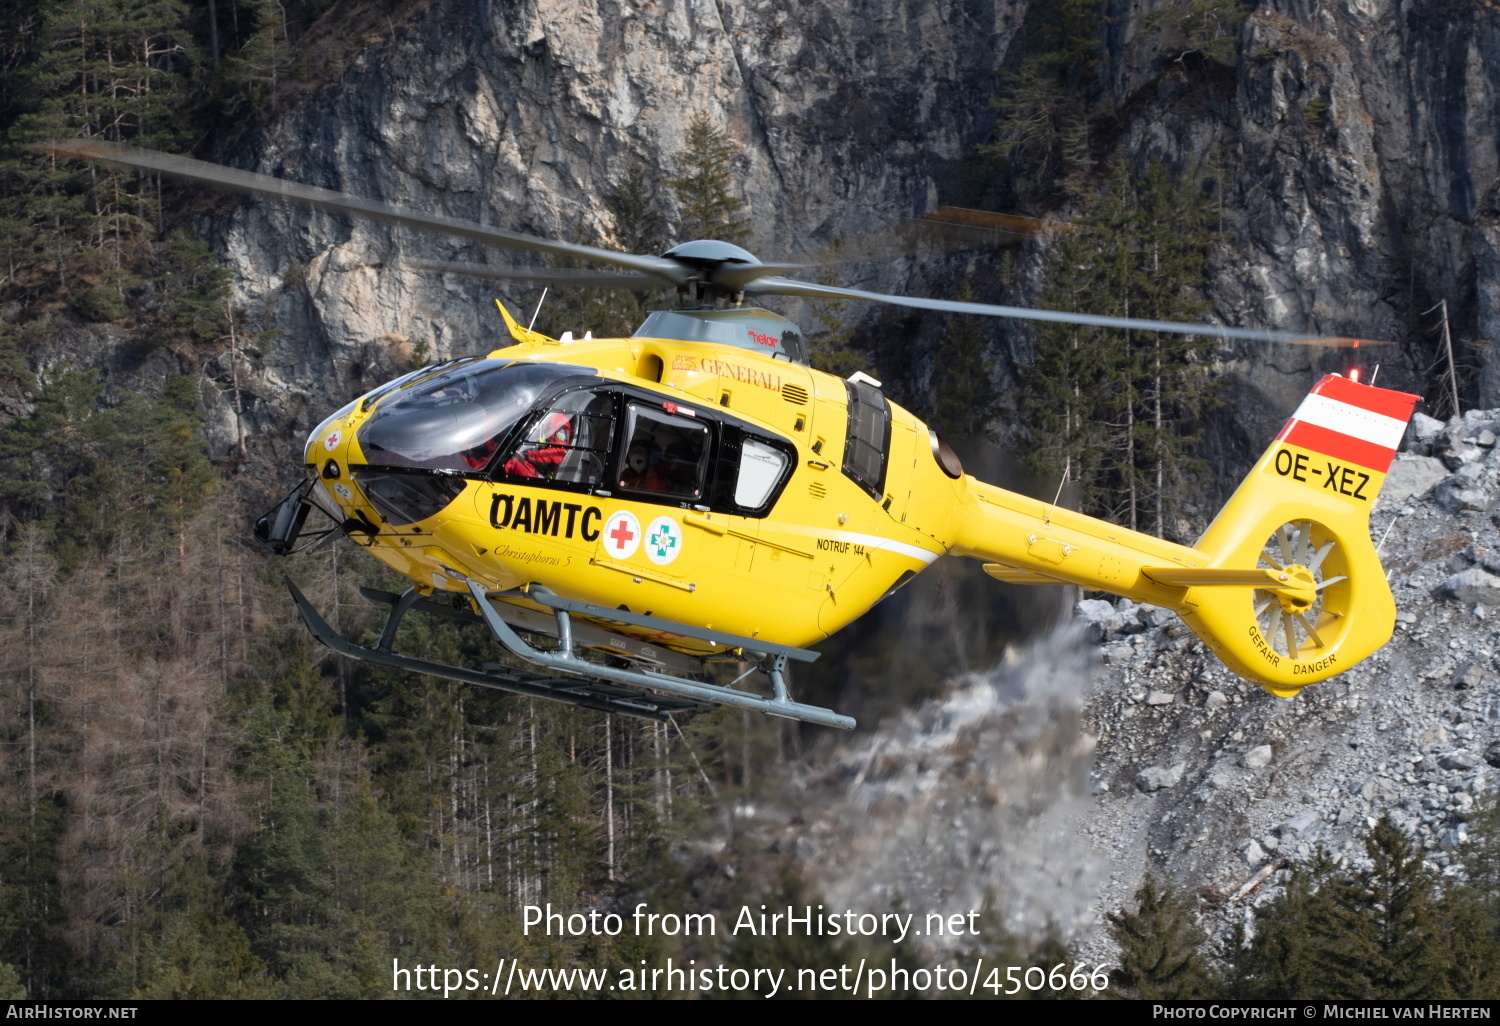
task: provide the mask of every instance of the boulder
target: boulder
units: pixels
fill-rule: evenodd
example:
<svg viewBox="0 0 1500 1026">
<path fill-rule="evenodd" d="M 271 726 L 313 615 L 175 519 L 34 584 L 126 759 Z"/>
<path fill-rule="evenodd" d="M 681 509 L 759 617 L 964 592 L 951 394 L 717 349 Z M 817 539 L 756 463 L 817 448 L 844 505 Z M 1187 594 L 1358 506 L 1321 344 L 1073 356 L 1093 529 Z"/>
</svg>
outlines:
<svg viewBox="0 0 1500 1026">
<path fill-rule="evenodd" d="M 1142 605 L 1140 616 L 1144 625 L 1149 628 L 1159 628 L 1169 626 L 1176 618 L 1176 614 L 1166 608 Z"/>
<path fill-rule="evenodd" d="M 1303 839 L 1308 839 L 1313 836 L 1321 825 L 1322 821 L 1317 812 L 1311 809 L 1305 809 L 1286 820 L 1276 829 L 1283 841 L 1290 838 Z"/>
<path fill-rule="evenodd" d="M 1145 609 L 1125 598 L 1120 598 L 1115 605 L 1115 612 L 1120 621 L 1120 626 L 1114 629 L 1128 633 L 1136 633 L 1144 629 L 1147 625 L 1145 618 Z"/>
<path fill-rule="evenodd" d="M 1422 444 L 1431 444 L 1443 430 L 1444 426 L 1443 422 L 1418 411 L 1413 416 L 1411 423 L 1411 429 L 1415 440 Z"/>
<path fill-rule="evenodd" d="M 1268 744 L 1255 747 L 1246 752 L 1241 759 L 1241 764 L 1247 768 L 1252 769 L 1262 768 L 1269 764 L 1273 755 L 1273 747 Z"/>
<path fill-rule="evenodd" d="M 1441 592 L 1467 605 L 1482 604 L 1489 606 L 1500 605 L 1500 578 L 1479 567 L 1471 567 L 1448 578 L 1440 588 Z"/>
<path fill-rule="evenodd" d="M 1487 429 L 1495 427 L 1495 411 L 1476 409 L 1472 409 L 1464 412 L 1461 418 L 1464 434 L 1469 435 L 1476 435 Z"/>
<path fill-rule="evenodd" d="M 1489 507 L 1490 495 L 1485 490 L 1475 487 L 1443 487 L 1438 496 L 1440 504 L 1450 512 L 1456 513 L 1467 512 L 1483 512 Z"/>
<path fill-rule="evenodd" d="M 1361 790 L 1361 796 L 1367 801 L 1378 801 L 1382 803 L 1388 803 L 1394 801 L 1399 797 L 1399 793 L 1394 782 L 1384 777 L 1377 775 L 1371 777 L 1366 781 Z"/>
<path fill-rule="evenodd" d="M 1379 506 L 1395 505 L 1424 494 L 1448 476 L 1448 470 L 1440 460 L 1409 453 L 1398 453 L 1388 472 L 1377 502 Z"/>
<path fill-rule="evenodd" d="M 1439 765 L 1445 770 L 1468 770 L 1477 767 L 1480 761 L 1474 753 L 1464 750 L 1459 750 L 1441 756 L 1438 761 Z"/>
<path fill-rule="evenodd" d="M 1170 767 L 1152 766 L 1140 771 L 1135 780 L 1136 786 L 1145 793 L 1150 793 L 1162 789 L 1176 786 L 1181 781 L 1185 768 L 1185 763 L 1180 762 Z"/>
<path fill-rule="evenodd" d="M 1074 612 L 1077 617 L 1090 621 L 1098 621 L 1110 618 L 1116 614 L 1114 608 L 1108 601 L 1097 599 L 1084 599 L 1075 603 Z"/>
<path fill-rule="evenodd" d="M 1095 599 L 1078 600 L 1074 608 L 1075 615 L 1088 625 L 1088 637 L 1093 643 L 1103 641 L 1108 634 L 1119 631 L 1125 625 L 1125 620 L 1108 601 Z"/>
<path fill-rule="evenodd" d="M 1208 776 L 1208 782 L 1212 787 L 1222 790 L 1232 787 L 1235 781 L 1235 777 L 1230 767 L 1221 764 L 1215 767 Z"/>
<path fill-rule="evenodd" d="M 1486 485 L 1484 468 L 1478 463 L 1466 463 L 1439 485 L 1433 495 L 1443 507 L 1451 512 L 1482 512 L 1489 506 L 1490 493 Z"/>
<path fill-rule="evenodd" d="M 1455 689 L 1466 690 L 1478 687 L 1483 682 L 1484 670 L 1484 665 L 1478 661 L 1471 661 L 1462 665 L 1450 683 Z"/>
</svg>

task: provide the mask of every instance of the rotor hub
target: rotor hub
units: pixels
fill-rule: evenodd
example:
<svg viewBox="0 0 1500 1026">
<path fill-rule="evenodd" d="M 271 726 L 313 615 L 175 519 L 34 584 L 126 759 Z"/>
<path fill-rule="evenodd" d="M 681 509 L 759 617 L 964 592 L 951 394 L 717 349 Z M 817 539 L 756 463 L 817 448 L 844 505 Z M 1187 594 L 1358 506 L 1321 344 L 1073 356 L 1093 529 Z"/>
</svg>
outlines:
<svg viewBox="0 0 1500 1026">
<path fill-rule="evenodd" d="M 1281 609 L 1288 614 L 1301 614 L 1307 612 L 1316 602 L 1318 597 L 1316 581 L 1311 570 L 1306 565 L 1294 564 L 1283 568 L 1277 575 L 1284 583 L 1274 591 Z"/>
</svg>

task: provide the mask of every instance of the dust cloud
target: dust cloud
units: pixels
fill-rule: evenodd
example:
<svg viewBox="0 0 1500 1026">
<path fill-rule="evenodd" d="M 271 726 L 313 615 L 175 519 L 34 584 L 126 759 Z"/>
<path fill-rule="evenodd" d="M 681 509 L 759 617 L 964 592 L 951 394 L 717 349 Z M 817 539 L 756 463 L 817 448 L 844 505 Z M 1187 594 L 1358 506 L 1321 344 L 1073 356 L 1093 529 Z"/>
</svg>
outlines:
<svg viewBox="0 0 1500 1026">
<path fill-rule="evenodd" d="M 1007 653 L 994 670 L 957 679 L 947 694 L 886 722 L 872 735 L 842 749 L 809 772 L 800 835 L 791 847 L 830 907 L 877 910 L 897 903 L 912 913 L 979 909 L 991 894 L 1012 933 L 1037 938 L 1053 923 L 1067 936 L 1089 928 L 1104 864 L 1076 828 L 1089 800 L 1088 783 L 1096 739 L 1086 732 L 1084 699 L 1099 670 L 1096 646 L 1087 643 L 1076 623 L 1065 621 L 1047 634 Z"/>
</svg>

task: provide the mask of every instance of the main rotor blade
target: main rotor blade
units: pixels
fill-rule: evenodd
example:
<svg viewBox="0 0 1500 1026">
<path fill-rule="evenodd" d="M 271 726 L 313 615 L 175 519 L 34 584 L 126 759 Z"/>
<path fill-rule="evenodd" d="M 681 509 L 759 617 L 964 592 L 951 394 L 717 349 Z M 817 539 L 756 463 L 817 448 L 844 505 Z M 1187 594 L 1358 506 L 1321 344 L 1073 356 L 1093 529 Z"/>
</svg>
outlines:
<svg viewBox="0 0 1500 1026">
<path fill-rule="evenodd" d="M 765 277 L 803 269 L 805 265 L 798 263 L 756 264 L 743 264 L 724 262 L 713 268 L 709 279 L 713 284 L 730 291 L 738 291 L 750 282 Z"/>
<path fill-rule="evenodd" d="M 191 181 L 308 205 L 320 209 L 361 215 L 404 227 L 449 235 L 500 248 L 536 252 L 612 265 L 654 277 L 668 286 L 685 282 L 689 275 L 677 262 L 656 257 L 622 253 L 484 226 L 474 222 L 423 213 L 340 192 L 192 159 L 95 140 L 68 140 L 38 144 L 37 149 L 80 159 L 113 161 Z"/>
<path fill-rule="evenodd" d="M 508 268 L 481 264 L 454 262 L 436 262 L 405 260 L 396 265 L 430 273 L 450 274 L 495 281 L 518 282 L 560 287 L 600 287 L 639 290 L 663 288 L 667 284 L 654 275 L 624 271 L 604 271 L 564 268 Z"/>
<path fill-rule="evenodd" d="M 1330 347 L 1388 346 L 1387 342 L 1325 337 L 1267 330 L 1127 318 L 936 299 L 898 296 L 816 284 L 777 277 L 765 277 L 746 285 L 746 293 L 817 298 L 847 298 L 945 312 L 1148 331 L 1291 343 Z"/>
</svg>

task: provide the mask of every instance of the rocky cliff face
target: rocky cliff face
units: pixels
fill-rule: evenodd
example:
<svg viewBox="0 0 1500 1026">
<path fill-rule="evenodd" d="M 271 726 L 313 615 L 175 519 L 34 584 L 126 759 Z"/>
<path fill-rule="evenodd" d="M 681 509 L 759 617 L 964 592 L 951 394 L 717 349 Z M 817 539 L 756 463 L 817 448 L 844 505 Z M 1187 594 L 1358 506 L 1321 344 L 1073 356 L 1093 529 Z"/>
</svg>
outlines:
<svg viewBox="0 0 1500 1026">
<path fill-rule="evenodd" d="M 1307 859 L 1319 845 L 1347 863 L 1365 860 L 1361 837 L 1385 810 L 1424 847 L 1435 866 L 1457 873 L 1453 857 L 1478 793 L 1492 785 L 1500 757 L 1500 679 L 1494 671 L 1500 636 L 1494 610 L 1500 595 L 1500 563 L 1494 551 L 1494 499 L 1500 491 L 1500 454 L 1493 446 L 1500 411 L 1473 412 L 1444 425 L 1426 419 L 1409 451 L 1400 455 L 1371 521 L 1399 608 L 1396 635 L 1384 649 L 1354 669 L 1289 701 L 1279 701 L 1227 673 L 1186 638 L 1174 638 L 1175 627 L 1139 629 L 1152 621 L 1130 607 L 1093 620 L 1108 667 L 1093 691 L 1090 719 L 1101 739 L 1094 774 L 1095 801 L 1079 825 L 1112 866 L 1104 904 L 1127 900 L 1143 865 L 1155 865 L 1198 886 L 1222 922 L 1245 917 L 1267 877 L 1289 860 Z"/>
<path fill-rule="evenodd" d="M 1398 373 L 1391 382 L 1420 391 L 1435 340 L 1436 315 L 1422 312 L 1446 298 L 1455 339 L 1494 339 L 1499 333 L 1496 188 L 1500 181 L 1495 124 L 1500 100 L 1500 61 L 1495 47 L 1500 21 L 1482 5 L 1351 2 L 1335 4 L 1293 3 L 1258 9 L 1245 24 L 1227 124 L 1235 193 L 1236 255 L 1218 272 L 1217 308 L 1267 322 L 1304 323 L 1323 332 L 1402 342 L 1402 348 L 1366 358 Z M 1495 406 L 1500 382 L 1491 358 L 1466 398 L 1483 406 Z M 1289 380 L 1277 397 L 1296 393 Z M 1261 417 L 1267 428 L 1279 414 Z"/>
<path fill-rule="evenodd" d="M 609 238 L 613 227 L 601 201 L 629 164 L 640 163 L 655 180 L 667 176 L 692 114 L 702 110 L 724 125 L 741 151 L 737 170 L 754 226 L 753 248 L 768 258 L 891 224 L 933 205 L 957 166 L 985 138 L 996 67 L 1017 50 L 1025 0 L 968 0 L 936 6 L 903 0 L 731 4 L 702 0 L 646 5 L 627 0 L 436 0 L 356 60 L 340 80 L 225 157 L 243 166 L 519 230 Z M 1392 340 L 1402 345 L 1359 357 L 1287 346 L 1225 349 L 1220 368 L 1238 382 L 1222 434 L 1230 482 L 1318 372 L 1381 364 L 1385 383 L 1422 390 L 1440 338 L 1430 306 L 1447 299 L 1468 402 L 1500 403 L 1500 361 L 1482 342 L 1500 336 L 1500 37 L 1500 21 L 1486 4 L 1407 0 L 1279 1 L 1245 18 L 1234 68 L 1180 54 L 1182 39 L 1147 16 L 1156 4 L 1111 7 L 1103 75 L 1119 120 L 1095 149 L 1192 167 L 1217 148 L 1229 171 L 1221 202 L 1227 244 L 1214 265 L 1213 310 L 1224 321 Z M 208 225 L 238 273 L 237 291 L 255 326 L 281 331 L 260 365 L 263 401 L 252 408 L 250 430 L 272 437 L 316 421 L 318 413 L 390 373 L 406 352 L 399 344 L 425 338 L 440 355 L 486 348 L 499 328 L 488 300 L 498 293 L 518 307 L 534 306 L 538 291 L 421 274 L 399 266 L 401 258 L 480 258 L 458 243 L 256 201 Z M 861 285 L 916 293 L 952 288 L 955 271 L 971 271 L 981 298 L 995 293 L 989 255 L 971 253 L 955 262 L 892 261 L 856 269 Z M 991 327 L 997 347 L 1025 353 L 1022 330 L 1000 322 Z M 231 438 L 228 410 L 218 410 L 216 442 Z M 852 308 L 840 316 L 876 323 L 879 312 Z M 900 369 L 902 377 L 923 375 L 921 353 Z M 923 322 L 912 345 L 942 326 Z"/>
<path fill-rule="evenodd" d="M 982 136 L 994 71 L 1019 26 L 1023 6 L 996 0 L 942 4 L 842 1 L 810 8 L 777 0 L 759 3 L 520 0 L 438 0 L 355 63 L 342 80 L 227 157 L 258 170 L 508 228 L 558 237 L 592 234 L 607 240 L 614 228 L 602 202 L 629 165 L 638 162 L 657 180 L 668 175 L 695 111 L 723 123 L 742 153 L 737 170 L 754 224 L 753 247 L 766 258 L 900 221 L 935 203 L 943 168 L 969 154 Z M 414 273 L 395 265 L 404 257 L 480 259 L 461 244 L 256 201 L 211 226 L 238 273 L 238 294 L 259 326 L 281 329 L 261 368 L 271 391 L 310 392 L 328 409 L 391 371 L 390 336 L 428 340 L 439 355 L 482 350 L 497 343 L 496 286 Z M 539 291 L 504 287 L 499 293 L 516 306 L 533 307 Z"/>
</svg>

